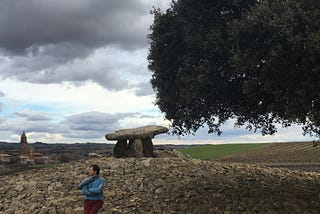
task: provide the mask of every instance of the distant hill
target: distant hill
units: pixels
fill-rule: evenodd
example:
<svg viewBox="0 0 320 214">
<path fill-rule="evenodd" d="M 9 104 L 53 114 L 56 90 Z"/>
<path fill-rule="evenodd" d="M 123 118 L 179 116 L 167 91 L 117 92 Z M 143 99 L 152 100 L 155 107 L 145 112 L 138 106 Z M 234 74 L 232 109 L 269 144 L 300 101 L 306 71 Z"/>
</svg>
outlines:
<svg viewBox="0 0 320 214">
<path fill-rule="evenodd" d="M 103 145 L 105 147 L 113 147 L 114 145 L 115 144 L 101 143 L 89 143 L 91 142 L 85 143 L 48 143 L 37 142 L 33 143 L 28 143 L 28 145 L 29 145 L 36 149 L 38 148 L 43 149 L 47 148 L 48 149 L 58 147 L 70 148 L 75 147 L 79 147 L 83 148 L 90 147 L 99 147 Z M 12 143 L 4 142 L 0 142 L 0 150 L 4 150 L 8 148 L 13 149 L 18 149 L 19 147 L 19 143 Z"/>
<path fill-rule="evenodd" d="M 18 143 L 14 143 L 0 142 L 0 151 L 3 150 L 1 151 L 6 150 L 14 150 L 19 148 L 19 144 Z"/>
<path fill-rule="evenodd" d="M 112 143 L 93 143 L 89 142 L 85 143 L 48 143 L 37 142 L 33 143 L 28 143 L 28 146 L 29 145 L 36 149 L 42 149 L 63 148 L 98 148 L 105 147 L 103 148 L 113 149 L 115 143 L 111 144 Z M 192 147 L 197 145 L 169 144 L 154 144 L 154 148 L 157 149 L 178 149 Z M 19 143 L 0 142 L 0 152 L 1 150 L 14 149 L 18 149 L 19 147 Z"/>
</svg>

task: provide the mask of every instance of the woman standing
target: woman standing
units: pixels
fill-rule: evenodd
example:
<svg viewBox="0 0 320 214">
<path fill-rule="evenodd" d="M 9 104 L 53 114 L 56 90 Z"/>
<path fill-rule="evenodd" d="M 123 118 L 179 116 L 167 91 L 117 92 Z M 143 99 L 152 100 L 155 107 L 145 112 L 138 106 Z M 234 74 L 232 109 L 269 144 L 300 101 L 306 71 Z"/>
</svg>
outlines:
<svg viewBox="0 0 320 214">
<path fill-rule="evenodd" d="M 103 191 L 105 183 L 105 179 L 104 178 L 99 176 L 100 169 L 98 165 L 91 165 L 89 168 L 88 173 L 89 177 L 83 180 L 79 185 L 79 190 L 81 190 L 83 195 L 85 195 L 84 208 L 84 213 L 87 214 L 97 214 L 98 210 L 103 206 L 103 198 L 104 200 Z"/>
</svg>

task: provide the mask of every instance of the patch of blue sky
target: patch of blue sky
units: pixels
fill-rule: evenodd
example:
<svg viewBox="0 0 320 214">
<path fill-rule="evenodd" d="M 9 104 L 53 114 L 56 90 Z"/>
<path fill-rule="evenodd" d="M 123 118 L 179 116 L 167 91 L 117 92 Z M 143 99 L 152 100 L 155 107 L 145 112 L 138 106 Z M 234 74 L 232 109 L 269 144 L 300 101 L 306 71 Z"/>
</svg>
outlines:
<svg viewBox="0 0 320 214">
<path fill-rule="evenodd" d="M 0 112 L 2 116 L 9 117 L 16 112 L 21 110 L 22 108 L 20 107 L 22 107 L 20 103 L 19 102 L 7 99 L 1 99 L 0 102 L 2 103 L 2 107 L 1 109 L 2 111 Z"/>
<path fill-rule="evenodd" d="M 162 114 L 160 110 L 156 107 L 154 108 L 147 109 L 143 112 L 145 113 L 156 114 Z"/>
<path fill-rule="evenodd" d="M 24 109 L 26 109 L 32 112 L 36 112 L 49 118 L 50 118 L 51 122 L 58 123 L 64 120 L 64 116 L 63 109 L 59 109 L 59 106 L 55 105 L 50 105 L 32 104 L 27 104 Z"/>
<path fill-rule="evenodd" d="M 35 104 L 26 104 L 24 108 L 30 110 L 30 111 L 41 112 L 55 112 L 57 110 L 56 107 L 56 106 L 47 105 Z"/>
<path fill-rule="evenodd" d="M 51 119 L 52 122 L 59 122 L 63 119 L 62 117 L 63 113 L 59 114 L 59 109 L 57 113 L 58 106 L 56 105 L 46 105 L 30 103 L 22 103 L 22 102 L 9 99 L 1 99 L 2 107 L 1 115 L 7 118 L 14 118 L 16 117 L 15 113 L 19 112 L 28 111 L 32 113 L 35 113 L 43 115 Z"/>
</svg>

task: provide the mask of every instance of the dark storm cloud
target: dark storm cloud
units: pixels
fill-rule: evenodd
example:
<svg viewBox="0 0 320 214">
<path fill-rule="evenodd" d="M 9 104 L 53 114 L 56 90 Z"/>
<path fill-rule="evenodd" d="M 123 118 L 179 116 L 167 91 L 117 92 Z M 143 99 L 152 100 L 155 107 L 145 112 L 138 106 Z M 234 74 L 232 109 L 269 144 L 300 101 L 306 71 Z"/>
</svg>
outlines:
<svg viewBox="0 0 320 214">
<path fill-rule="evenodd" d="M 123 0 L 119 1 L 111 0 L 34 0 L 30 1 L 16 0 L 0 0 L 0 77 L 5 78 L 16 79 L 20 81 L 43 84 L 69 82 L 75 85 L 80 85 L 88 81 L 95 82 L 109 90 L 118 90 L 127 89 L 132 86 L 126 78 L 126 73 L 137 70 L 132 64 L 128 66 L 113 58 L 123 58 L 122 52 L 126 52 L 126 56 L 133 57 L 135 50 L 148 47 L 146 36 L 152 17 L 149 12 L 152 7 L 153 1 L 137 0 Z M 146 72 L 146 69 L 137 69 L 142 73 Z M 124 74 L 122 69 L 127 69 Z"/>
<path fill-rule="evenodd" d="M 68 43 L 90 49 L 95 47 L 112 44 L 128 49 L 146 45 L 145 33 L 148 27 L 145 22 L 146 16 L 151 6 L 143 4 L 143 2 L 138 0 L 123 0 L 119 1 L 109 0 L 57 0 L 53 1 L 49 0 L 35 0 L 31 1 L 15 0 L 0 0 L 0 47 L 10 53 L 15 54 L 36 53 L 40 50 L 42 46 L 54 44 Z"/>
<path fill-rule="evenodd" d="M 134 88 L 128 74 L 141 77 L 147 75 L 147 68 L 145 64 L 145 58 L 136 58 L 140 50 L 146 50 L 148 29 L 152 21 L 152 17 L 149 13 L 153 5 L 163 7 L 168 0 L 123 0 L 119 1 L 111 0 L 32 0 L 28 1 L 20 0 L 0 0 L 0 78 L 42 84 L 67 82 L 77 86 L 89 82 L 94 82 L 109 90 L 120 90 Z M 137 96 L 143 96 L 153 93 L 148 89 L 146 90 L 145 86 L 141 85 L 135 88 Z M 136 59 L 141 62 L 139 66 L 132 61 L 125 59 Z M 141 79 L 135 82 L 141 82 Z"/>
<path fill-rule="evenodd" d="M 95 82 L 104 87 L 111 90 L 119 90 L 129 88 L 129 84 L 122 72 L 120 72 L 123 67 L 128 67 L 125 63 L 122 66 L 121 62 L 116 63 L 112 62 L 112 56 L 108 56 L 113 51 L 109 49 L 95 52 L 97 56 L 79 59 L 74 59 L 69 61 L 64 59 L 57 54 L 56 55 L 46 52 L 52 52 L 45 50 L 41 51 L 39 55 L 31 56 L 17 56 L 8 61 L 7 64 L 3 63 L 0 70 L 0 74 L 4 77 L 17 79 L 23 81 L 34 83 L 39 83 L 43 84 L 52 83 L 70 82 L 76 85 L 80 85 L 88 81 Z M 49 49 L 54 48 L 59 49 L 57 46 L 50 45 Z"/>
</svg>

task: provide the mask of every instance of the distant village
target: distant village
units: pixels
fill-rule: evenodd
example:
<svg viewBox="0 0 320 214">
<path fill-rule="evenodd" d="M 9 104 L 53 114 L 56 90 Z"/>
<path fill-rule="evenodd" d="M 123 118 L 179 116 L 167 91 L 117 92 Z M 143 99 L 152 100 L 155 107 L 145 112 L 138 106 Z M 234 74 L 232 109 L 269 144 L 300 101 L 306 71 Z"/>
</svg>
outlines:
<svg viewBox="0 0 320 214">
<path fill-rule="evenodd" d="M 28 143 L 26 134 L 27 133 L 23 132 L 19 143 L 12 143 L 0 142 L 0 175 L 1 173 L 1 168 L 5 166 L 11 165 L 11 169 L 13 165 L 18 166 L 38 164 L 54 163 L 61 162 L 67 162 L 87 158 L 100 156 L 105 155 L 111 156 L 114 144 L 102 143 L 73 143 L 69 144 L 65 143 L 41 143 L 43 142 Z"/>
<path fill-rule="evenodd" d="M 104 142 L 98 143 L 89 143 L 91 142 L 83 143 L 41 143 L 43 142 L 28 143 L 26 134 L 27 133 L 23 132 L 20 139 L 20 142 L 14 143 L 0 142 L 0 175 L 3 167 L 12 169 L 14 165 L 15 166 L 23 166 L 37 164 L 41 164 L 63 162 L 67 162 L 82 159 L 93 157 L 102 156 L 112 156 L 115 145 L 108 143 Z M 189 145 L 154 145 L 154 149 L 166 150 L 167 149 L 178 149 L 191 146 Z"/>
<path fill-rule="evenodd" d="M 49 159 L 48 156 L 44 156 L 42 153 L 35 151 L 35 149 L 28 145 L 27 138 L 25 132 L 23 132 L 21 136 L 21 138 L 19 146 L 19 150 L 10 150 L 6 152 L 8 153 L 1 153 L 0 156 L 0 160 L 4 163 L 12 163 L 31 164 L 41 164 L 48 163 Z M 49 160 L 54 162 L 57 160 Z"/>
</svg>

